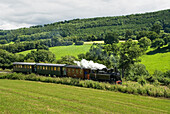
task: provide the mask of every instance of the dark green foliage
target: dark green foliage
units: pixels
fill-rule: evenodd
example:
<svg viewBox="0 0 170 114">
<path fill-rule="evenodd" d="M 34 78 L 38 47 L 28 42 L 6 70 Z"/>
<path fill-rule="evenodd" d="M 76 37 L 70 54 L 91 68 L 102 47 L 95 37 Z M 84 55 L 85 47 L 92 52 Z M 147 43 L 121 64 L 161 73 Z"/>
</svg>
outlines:
<svg viewBox="0 0 170 114">
<path fill-rule="evenodd" d="M 158 39 L 153 40 L 152 45 L 152 47 L 160 49 L 160 46 L 161 48 L 164 44 L 165 43 L 163 39 L 156 38 Z"/>
<path fill-rule="evenodd" d="M 12 41 L 14 42 L 23 41 L 28 41 L 44 39 L 51 39 L 55 37 L 61 37 L 64 39 L 68 37 L 74 37 L 83 38 L 80 40 L 103 40 L 106 33 L 110 32 L 112 33 L 113 31 L 119 34 L 119 36 L 125 36 L 126 31 L 129 30 L 133 32 L 135 36 L 135 31 L 146 31 L 151 30 L 156 31 L 158 34 L 160 30 L 160 27 L 156 25 L 161 25 L 165 31 L 165 32 L 169 32 L 170 23 L 169 25 L 170 16 L 169 9 L 167 10 L 161 11 L 142 14 L 130 15 L 125 16 L 109 17 L 90 18 L 88 19 L 75 19 L 67 21 L 63 21 L 50 24 L 41 25 L 33 26 L 29 28 L 22 28 L 14 30 L 0 30 L 0 40 L 6 40 L 8 43 Z M 156 21 L 159 20 L 159 22 Z"/>
<path fill-rule="evenodd" d="M 170 70 L 169 70 L 164 73 L 164 77 L 170 78 Z"/>
<path fill-rule="evenodd" d="M 132 39 L 133 32 L 131 30 L 127 30 L 125 34 L 125 38 L 126 40 L 131 39 Z"/>
<path fill-rule="evenodd" d="M 73 62 L 77 60 L 77 58 L 73 56 L 68 55 L 66 56 L 60 58 L 62 59 L 57 60 L 57 63 L 60 64 L 66 64 L 71 65 L 76 64 Z"/>
<path fill-rule="evenodd" d="M 119 37 L 117 33 L 113 32 L 115 33 L 107 33 L 105 36 L 104 42 L 107 44 L 118 43 L 119 42 L 119 38 L 117 37 Z"/>
<path fill-rule="evenodd" d="M 134 81 L 138 81 L 139 78 L 140 80 L 142 76 L 149 76 L 149 72 L 147 71 L 145 65 L 141 64 L 136 64 L 138 63 L 131 65 L 128 71 L 125 72 L 126 76 L 126 79 L 129 80 Z"/>
<path fill-rule="evenodd" d="M 156 32 L 152 31 L 150 31 L 149 33 L 148 31 L 147 37 L 152 41 L 156 39 L 157 38 L 159 38 L 159 36 Z"/>
<path fill-rule="evenodd" d="M 147 31 L 139 31 L 137 34 L 137 40 L 138 40 L 143 37 L 145 37 L 149 34 L 148 33 Z"/>
<path fill-rule="evenodd" d="M 153 75 L 162 85 L 169 85 L 170 83 L 170 70 L 167 71 L 163 73 L 163 72 L 156 70 L 155 71 Z"/>
<path fill-rule="evenodd" d="M 5 40 L 0 40 L 0 44 L 6 44 L 9 43 Z"/>
<path fill-rule="evenodd" d="M 45 50 L 39 50 L 35 51 L 31 51 L 31 53 L 29 53 L 25 56 L 25 60 L 32 60 L 36 62 L 50 62 L 51 63 L 55 61 L 55 56 L 52 52 Z"/>
<path fill-rule="evenodd" d="M 119 68 L 121 68 L 122 72 L 122 77 L 124 77 L 124 72 L 126 69 L 127 71 L 131 64 L 135 64 L 134 63 L 139 61 L 139 59 L 138 59 L 143 53 L 143 51 L 135 41 L 134 43 L 131 39 L 127 41 L 126 42 L 121 44 L 119 54 L 120 58 L 119 63 Z"/>
<path fill-rule="evenodd" d="M 162 26 L 159 24 L 154 24 L 152 28 L 151 29 L 151 30 L 157 32 L 155 33 L 159 34 L 161 29 L 162 29 Z"/>
<path fill-rule="evenodd" d="M 146 37 L 141 37 L 143 38 L 139 39 L 139 42 L 138 42 L 141 48 L 142 48 L 146 51 L 147 50 L 150 45 L 151 47 L 151 40 Z"/>
<path fill-rule="evenodd" d="M 23 55 L 16 55 L 8 52 L 4 50 L 0 49 L 0 68 L 5 69 L 7 68 L 10 69 L 12 68 L 12 63 L 16 61 L 20 62 L 18 61 L 24 61 L 24 59 Z"/>
<path fill-rule="evenodd" d="M 49 50 L 49 48 L 47 46 L 43 45 L 38 45 L 37 48 L 37 50 L 43 49 L 44 50 Z"/>
<path fill-rule="evenodd" d="M 146 80 L 152 84 L 157 81 L 156 77 L 155 77 L 152 75 L 149 76 L 148 77 L 147 75 Z"/>
<path fill-rule="evenodd" d="M 165 43 L 166 46 L 169 42 L 170 44 L 170 35 L 167 36 L 163 38 L 163 39 Z"/>
<path fill-rule="evenodd" d="M 76 40 L 75 45 L 83 45 L 85 43 L 82 41 L 77 41 Z"/>
<path fill-rule="evenodd" d="M 119 49 L 117 44 L 111 44 L 113 45 L 109 44 L 105 45 L 97 44 L 93 44 L 90 49 L 89 52 L 85 53 L 87 54 L 82 54 L 78 55 L 78 57 L 81 61 L 81 59 L 91 60 L 98 63 L 106 65 L 108 68 L 112 68 L 117 67 L 118 62 L 117 64 L 118 59 L 117 54 L 117 53 Z"/>
<path fill-rule="evenodd" d="M 138 81 L 138 83 L 142 85 L 142 86 L 146 84 L 146 81 L 142 75 L 137 81 Z"/>
</svg>

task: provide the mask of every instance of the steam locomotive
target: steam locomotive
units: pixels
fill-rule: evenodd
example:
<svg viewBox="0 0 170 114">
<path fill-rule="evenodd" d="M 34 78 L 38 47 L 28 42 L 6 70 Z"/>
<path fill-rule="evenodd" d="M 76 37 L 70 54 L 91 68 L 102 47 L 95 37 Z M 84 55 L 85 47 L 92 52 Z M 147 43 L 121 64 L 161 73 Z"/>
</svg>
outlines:
<svg viewBox="0 0 170 114">
<path fill-rule="evenodd" d="M 97 69 L 97 70 L 92 69 L 82 68 L 76 65 L 57 64 L 39 63 L 34 63 L 18 62 L 14 62 L 13 65 L 13 72 L 30 73 L 35 73 L 41 75 L 55 77 L 68 77 L 84 79 L 89 79 L 99 81 L 105 81 L 107 82 L 121 84 L 122 82 L 120 74 L 116 69 L 106 69 L 106 68 L 101 70 Z"/>
</svg>

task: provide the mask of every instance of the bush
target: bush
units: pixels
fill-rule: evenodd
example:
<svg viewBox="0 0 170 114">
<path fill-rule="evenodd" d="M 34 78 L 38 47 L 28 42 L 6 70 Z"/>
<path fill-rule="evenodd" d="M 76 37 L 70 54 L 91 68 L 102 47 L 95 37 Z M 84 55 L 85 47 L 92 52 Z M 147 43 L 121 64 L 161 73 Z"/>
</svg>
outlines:
<svg viewBox="0 0 170 114">
<path fill-rule="evenodd" d="M 82 41 L 77 41 L 76 40 L 75 45 L 83 45 L 85 43 Z"/>
<path fill-rule="evenodd" d="M 130 66 L 130 70 L 126 73 L 127 77 L 126 75 L 126 80 L 137 81 L 140 77 L 144 75 L 148 76 L 149 74 L 147 70 L 146 69 L 145 65 L 141 64 L 135 64 Z"/>
<path fill-rule="evenodd" d="M 146 84 L 146 81 L 143 76 L 138 79 L 138 83 L 142 85 L 142 86 Z"/>
</svg>

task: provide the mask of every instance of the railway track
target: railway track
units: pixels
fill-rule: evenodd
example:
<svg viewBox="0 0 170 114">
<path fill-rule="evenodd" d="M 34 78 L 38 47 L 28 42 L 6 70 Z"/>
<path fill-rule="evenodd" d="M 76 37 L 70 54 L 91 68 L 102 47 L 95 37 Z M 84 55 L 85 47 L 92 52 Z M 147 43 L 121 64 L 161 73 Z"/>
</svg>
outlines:
<svg viewBox="0 0 170 114">
<path fill-rule="evenodd" d="M 0 73 L 13 73 L 10 71 L 0 71 Z"/>
</svg>

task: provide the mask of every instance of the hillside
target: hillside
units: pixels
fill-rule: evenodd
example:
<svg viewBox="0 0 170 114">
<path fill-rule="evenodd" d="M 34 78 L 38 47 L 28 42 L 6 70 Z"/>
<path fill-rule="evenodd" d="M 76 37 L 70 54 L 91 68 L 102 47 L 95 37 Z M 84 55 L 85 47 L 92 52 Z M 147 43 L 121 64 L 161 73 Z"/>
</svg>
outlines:
<svg viewBox="0 0 170 114">
<path fill-rule="evenodd" d="M 108 32 L 116 32 L 121 36 L 120 39 L 124 39 L 123 37 L 126 31 L 127 30 L 131 30 L 135 36 L 137 33 L 137 31 L 146 30 L 150 30 L 150 29 L 154 23 L 156 23 L 161 24 L 165 32 L 169 32 L 170 22 L 170 9 L 169 9 L 167 10 L 166 10 L 155 12 L 140 14 L 134 14 L 125 16 L 107 17 L 103 17 L 84 19 L 76 19 L 67 21 L 63 21 L 50 24 L 41 25 L 33 26 L 29 28 L 23 28 L 15 30 L 0 30 L 0 38 L 1 42 L 5 43 L 20 41 L 28 41 L 44 39 L 50 39 L 56 37 L 61 37 L 65 39 L 66 40 L 72 40 L 77 38 L 80 40 L 102 40 L 104 35 Z"/>
<path fill-rule="evenodd" d="M 123 93 L 98 90 L 87 88 L 83 88 L 72 86 L 56 84 L 46 83 L 42 83 L 14 80 L 8 80 L 0 79 L 0 113 L 76 113 L 114 113 L 154 113 L 152 114 L 159 113 L 169 113 L 170 111 L 169 106 L 170 108 L 170 100 L 163 98 L 156 98 L 137 95 L 131 95 Z"/>
</svg>

